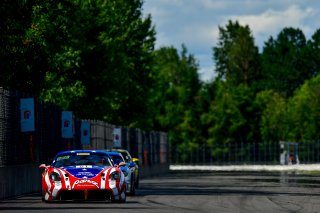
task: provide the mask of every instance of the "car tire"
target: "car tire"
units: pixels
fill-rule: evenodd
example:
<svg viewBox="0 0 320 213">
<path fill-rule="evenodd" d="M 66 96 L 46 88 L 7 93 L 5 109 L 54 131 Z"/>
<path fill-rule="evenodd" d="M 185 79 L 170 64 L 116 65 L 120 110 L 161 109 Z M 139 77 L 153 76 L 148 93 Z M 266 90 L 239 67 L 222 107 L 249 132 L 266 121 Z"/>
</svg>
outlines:
<svg viewBox="0 0 320 213">
<path fill-rule="evenodd" d="M 133 196 L 135 195 L 136 187 L 135 186 L 135 182 L 134 177 L 132 174 L 131 180 L 131 184 L 130 195 Z"/>
<path fill-rule="evenodd" d="M 114 203 L 125 203 L 127 199 L 125 191 L 124 190 L 121 194 L 121 197 L 124 197 L 120 200 L 111 199 L 111 202 Z"/>
<path fill-rule="evenodd" d="M 42 189 L 42 193 L 41 198 L 42 202 L 47 202 L 45 203 L 49 202 L 45 199 L 45 193 Z"/>
<path fill-rule="evenodd" d="M 120 200 L 111 199 L 111 202 L 114 203 L 125 203 L 126 201 L 126 189 L 124 189 L 121 194 L 122 199 Z"/>
<path fill-rule="evenodd" d="M 138 175 L 136 180 L 135 181 L 135 188 L 139 188 L 139 175 Z"/>
</svg>

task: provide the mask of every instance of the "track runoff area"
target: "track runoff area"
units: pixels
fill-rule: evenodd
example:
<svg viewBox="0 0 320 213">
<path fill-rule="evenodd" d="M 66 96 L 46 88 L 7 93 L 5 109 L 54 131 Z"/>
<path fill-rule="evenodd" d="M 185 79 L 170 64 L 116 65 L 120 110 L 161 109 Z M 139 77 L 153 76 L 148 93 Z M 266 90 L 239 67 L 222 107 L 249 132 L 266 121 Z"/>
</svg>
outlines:
<svg viewBox="0 0 320 213">
<path fill-rule="evenodd" d="M 140 186 L 136 191 L 136 195 L 127 197 L 126 203 L 113 203 L 106 201 L 93 201 L 83 202 L 77 201 L 45 203 L 41 201 L 41 195 L 38 193 L 0 201 L 0 213 L 8 212 L 12 213 L 19 212 L 72 212 L 76 213 L 89 212 L 101 213 L 106 211 L 147 213 L 150 212 L 177 212 L 181 213 L 196 212 L 287 212 L 320 212 L 320 169 L 319 165 L 299 165 L 271 166 L 251 166 L 247 165 L 239 166 L 192 166 L 172 165 L 169 173 L 165 175 L 141 179 Z"/>
<path fill-rule="evenodd" d="M 269 171 L 273 172 L 277 171 L 279 172 L 284 171 L 282 172 L 289 171 L 301 171 L 299 172 L 306 171 L 310 171 L 319 172 L 320 175 L 320 164 L 295 164 L 293 165 L 226 165 L 222 166 L 206 165 L 170 165 L 170 170 L 173 171 L 241 171 Z"/>
</svg>

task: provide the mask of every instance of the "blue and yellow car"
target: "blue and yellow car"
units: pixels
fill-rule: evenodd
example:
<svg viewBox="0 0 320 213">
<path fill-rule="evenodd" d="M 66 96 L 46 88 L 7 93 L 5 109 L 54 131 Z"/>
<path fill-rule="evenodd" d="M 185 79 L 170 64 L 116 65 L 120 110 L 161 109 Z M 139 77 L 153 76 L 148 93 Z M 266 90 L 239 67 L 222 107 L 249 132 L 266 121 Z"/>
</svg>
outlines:
<svg viewBox="0 0 320 213">
<path fill-rule="evenodd" d="M 137 158 L 132 158 L 132 157 L 128 150 L 123 149 L 111 148 L 113 149 L 108 149 L 105 151 L 112 152 L 116 152 L 121 153 L 123 157 L 126 164 L 130 165 L 130 169 L 131 169 L 134 175 L 134 180 L 135 180 L 134 184 L 135 188 L 138 188 L 139 186 L 139 180 L 140 176 L 139 169 L 139 159 Z"/>
</svg>

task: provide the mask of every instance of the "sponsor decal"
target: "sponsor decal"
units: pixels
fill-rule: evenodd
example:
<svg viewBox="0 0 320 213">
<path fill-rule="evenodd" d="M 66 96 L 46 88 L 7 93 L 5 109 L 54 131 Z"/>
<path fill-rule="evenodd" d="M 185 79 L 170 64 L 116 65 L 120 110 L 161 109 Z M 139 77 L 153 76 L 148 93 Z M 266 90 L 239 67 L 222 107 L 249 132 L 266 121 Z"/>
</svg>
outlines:
<svg viewBox="0 0 320 213">
<path fill-rule="evenodd" d="M 121 141 L 122 143 L 121 136 L 121 128 L 114 128 L 113 131 L 113 147 L 119 147 L 120 149 L 121 145 Z"/>
<path fill-rule="evenodd" d="M 83 186 L 87 183 L 88 183 L 97 187 L 98 188 L 99 188 L 98 183 L 92 180 L 84 179 L 82 180 L 77 180 L 73 183 L 72 188 L 72 189 L 77 185 L 83 185 Z"/>
<path fill-rule="evenodd" d="M 70 155 L 66 155 L 68 156 L 61 156 L 57 158 L 57 161 L 66 160 L 70 158 Z"/>
<path fill-rule="evenodd" d="M 24 132 L 35 131 L 35 122 L 34 103 L 34 98 L 24 98 L 20 99 L 20 107 L 21 113 L 20 111 L 21 117 L 21 132 Z"/>
<path fill-rule="evenodd" d="M 62 129 L 61 130 L 62 134 L 62 138 L 72 138 L 73 136 L 73 115 L 71 111 L 63 111 L 61 117 L 62 124 L 61 125 Z"/>
<path fill-rule="evenodd" d="M 91 154 L 89 153 L 76 153 L 76 155 L 81 156 L 89 156 Z"/>
<path fill-rule="evenodd" d="M 81 126 L 81 144 L 86 145 L 90 145 L 90 123 L 86 121 L 82 121 Z"/>
<path fill-rule="evenodd" d="M 78 176 L 86 176 L 91 177 L 95 176 L 93 173 L 89 172 L 79 172 L 75 175 Z"/>
<path fill-rule="evenodd" d="M 77 165 L 76 168 L 92 168 L 92 165 Z M 85 171 L 84 169 L 83 171 Z"/>
</svg>

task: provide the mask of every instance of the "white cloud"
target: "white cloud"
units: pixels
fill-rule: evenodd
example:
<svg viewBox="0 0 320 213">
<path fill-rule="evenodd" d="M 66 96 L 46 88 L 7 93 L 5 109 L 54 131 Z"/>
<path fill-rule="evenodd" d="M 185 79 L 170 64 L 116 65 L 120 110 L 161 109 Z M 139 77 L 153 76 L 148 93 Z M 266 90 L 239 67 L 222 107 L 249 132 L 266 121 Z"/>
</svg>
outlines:
<svg viewBox="0 0 320 213">
<path fill-rule="evenodd" d="M 203 7 L 211 10 L 217 10 L 226 9 L 229 5 L 230 4 L 226 1 L 219 1 L 205 0 L 201 0 L 203 1 L 198 1 L 198 3 L 203 5 Z"/>
<path fill-rule="evenodd" d="M 202 80 L 204 82 L 213 80 L 215 77 L 216 76 L 214 70 L 213 72 L 213 67 L 201 67 L 199 71 L 198 72 L 200 80 Z"/>
<path fill-rule="evenodd" d="M 316 0 L 253 0 L 145 0 L 144 5 L 144 13 L 151 13 L 153 23 L 156 27 L 157 35 L 156 48 L 163 46 L 173 46 L 180 49 L 183 42 L 186 46 L 191 55 L 192 54 L 199 60 L 200 66 L 199 72 L 204 76 L 211 76 L 213 72 L 212 47 L 216 46 L 219 32 L 218 26 L 224 27 L 228 22 L 228 20 L 238 20 L 241 25 L 248 25 L 251 30 L 257 46 L 262 47 L 264 42 L 268 40 L 270 36 L 276 37 L 284 27 L 292 27 L 301 29 L 308 39 L 320 26 L 318 20 L 320 20 L 320 1 Z"/>
<path fill-rule="evenodd" d="M 296 5 L 292 5 L 283 11 L 271 9 L 268 9 L 264 12 L 260 14 L 254 15 L 232 16 L 231 19 L 234 20 L 238 20 L 240 24 L 244 25 L 248 25 L 252 31 L 255 38 L 259 38 L 258 39 L 259 46 L 271 36 L 276 37 L 281 30 L 286 27 L 293 27 L 301 29 L 305 33 L 310 33 L 310 27 L 304 25 L 305 18 L 310 18 L 316 14 L 314 9 L 308 8 L 302 9 Z"/>
</svg>

